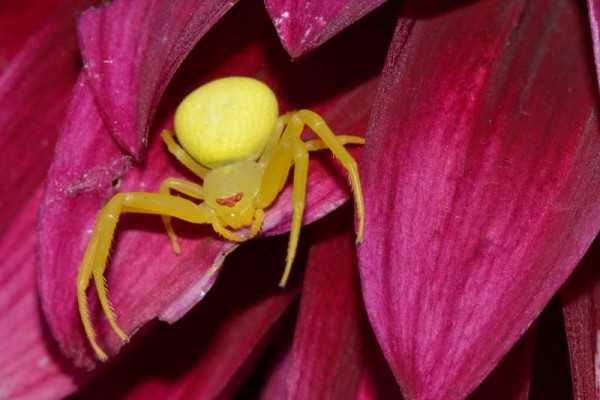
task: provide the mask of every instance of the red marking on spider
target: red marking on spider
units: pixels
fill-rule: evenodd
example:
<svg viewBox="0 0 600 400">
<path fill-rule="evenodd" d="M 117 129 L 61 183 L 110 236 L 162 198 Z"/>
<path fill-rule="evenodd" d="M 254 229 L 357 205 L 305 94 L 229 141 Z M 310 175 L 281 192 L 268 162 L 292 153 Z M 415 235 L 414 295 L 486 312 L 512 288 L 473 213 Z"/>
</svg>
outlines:
<svg viewBox="0 0 600 400">
<path fill-rule="evenodd" d="M 235 206 L 235 204 L 241 200 L 243 196 L 243 192 L 239 192 L 234 195 L 229 197 L 224 198 L 216 199 L 217 204 L 231 208 Z"/>
</svg>

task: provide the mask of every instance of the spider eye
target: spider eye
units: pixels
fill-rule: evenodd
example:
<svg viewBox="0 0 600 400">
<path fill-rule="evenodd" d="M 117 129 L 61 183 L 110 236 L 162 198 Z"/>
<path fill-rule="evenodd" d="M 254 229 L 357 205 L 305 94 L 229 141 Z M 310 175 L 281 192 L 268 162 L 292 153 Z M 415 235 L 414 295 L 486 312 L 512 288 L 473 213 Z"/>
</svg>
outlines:
<svg viewBox="0 0 600 400">
<path fill-rule="evenodd" d="M 210 82 L 197 89 L 186 97 L 179 106 L 175 115 L 175 132 L 179 141 L 186 151 L 200 163 L 210 168 L 236 161 L 255 161 L 263 151 L 268 141 L 272 137 L 278 113 L 278 104 L 274 93 L 267 85 L 255 79 L 243 77 L 227 77 Z"/>
<path fill-rule="evenodd" d="M 222 198 L 218 198 L 216 199 L 216 203 L 222 206 L 230 207 L 231 208 L 235 206 L 242 198 L 243 196 L 243 192 L 239 192 L 231 196 Z"/>
</svg>

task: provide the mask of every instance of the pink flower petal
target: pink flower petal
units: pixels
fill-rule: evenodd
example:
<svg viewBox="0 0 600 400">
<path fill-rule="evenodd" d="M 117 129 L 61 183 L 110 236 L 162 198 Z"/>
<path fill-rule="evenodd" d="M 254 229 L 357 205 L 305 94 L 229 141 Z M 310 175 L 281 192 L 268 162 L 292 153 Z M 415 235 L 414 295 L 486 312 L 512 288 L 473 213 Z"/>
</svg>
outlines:
<svg viewBox="0 0 600 400">
<path fill-rule="evenodd" d="M 91 90 L 82 76 L 57 148 L 56 158 L 50 170 L 41 218 L 41 299 L 52 331 L 65 353 L 79 365 L 92 365 L 93 359 L 82 330 L 76 306 L 75 277 L 99 209 L 115 192 L 114 184 L 118 184 L 118 191 L 157 191 L 162 180 L 170 176 L 181 176 L 193 179 L 169 156 L 160 140 L 154 135 L 145 164 L 133 165 L 130 157 L 122 153 L 110 136 L 99 114 Z M 241 75 L 258 76 L 273 87 L 280 96 L 282 110 L 307 106 L 321 113 L 336 131 L 361 135 L 365 130 L 377 82 L 377 75 L 386 45 L 384 38 L 390 26 L 366 24 L 335 49 L 292 66 L 271 34 L 264 10 L 250 5 L 236 8 L 203 42 L 182 68 L 167 97 L 155 126 L 171 126 L 170 117 L 178 101 L 189 91 L 200 83 L 223 75 Z M 121 219 L 107 275 L 110 297 L 121 326 L 130 334 L 155 317 L 172 322 L 178 319 L 203 297 L 215 280 L 223 254 L 232 244 L 219 239 L 210 227 L 176 223 L 175 228 L 182 240 L 183 254 L 178 257 L 174 254 L 159 218 L 140 215 L 129 215 Z M 309 222 L 331 211 L 349 198 L 350 193 L 345 176 L 329 155 L 324 152 L 311 161 L 305 222 Z M 267 212 L 264 233 L 274 234 L 288 229 L 291 213 L 291 194 L 288 188 Z M 113 355 L 121 346 L 96 304 L 94 291 L 90 289 L 92 315 L 100 344 Z M 379 45 L 356 46 L 353 38 L 365 35 L 366 30 Z M 347 75 L 340 73 L 340 66 L 365 59 L 369 60 Z M 202 64 L 203 60 L 215 60 L 214 64 Z M 300 77 L 297 68 L 304 68 Z"/>
<path fill-rule="evenodd" d="M 589 23 L 591 30 L 591 34 L 596 65 L 596 72 L 597 80 L 600 80 L 600 0 L 587 0 L 589 19 Z"/>
<path fill-rule="evenodd" d="M 317 233 L 314 239 L 317 243 L 311 247 L 303 284 L 303 290 L 299 316 L 294 336 L 293 358 L 288 377 L 287 390 L 287 397 L 291 399 L 330 398 L 348 399 L 356 397 L 364 360 L 365 322 L 355 252 L 355 237 L 352 227 L 353 210 L 349 207 L 344 208 L 315 225 Z"/>
<path fill-rule="evenodd" d="M 164 400 L 187 398 L 193 399 L 228 398 L 246 377 L 265 348 L 278 322 L 297 296 L 298 289 L 281 290 L 276 287 L 285 240 L 269 240 L 253 246 L 245 246 L 229 258 L 219 281 L 199 306 L 171 327 L 159 326 L 140 342 L 138 347 L 110 369 L 107 374 L 84 390 L 75 399 L 98 399 L 117 398 L 138 399 L 159 398 Z"/>
<path fill-rule="evenodd" d="M 0 340 L 2 344 L 0 355 L 0 398 L 15 399 L 60 398 L 77 389 L 77 379 L 85 378 L 83 374 L 71 371 L 69 362 L 61 355 L 45 325 L 38 301 L 35 269 L 36 261 L 36 236 L 37 210 L 40 200 L 40 189 L 23 205 L 23 210 L 15 217 L 7 231 L 0 238 L 0 284 L 1 288 L 0 303 Z"/>
<path fill-rule="evenodd" d="M 279 341 L 275 345 L 274 354 L 271 358 L 268 366 L 269 372 L 267 377 L 264 382 L 260 382 L 260 395 L 257 397 L 261 400 L 270 400 L 285 399 L 287 392 L 287 379 L 292 361 L 292 331 L 287 335 L 280 335 Z M 250 381 L 253 377 L 249 377 Z"/>
<path fill-rule="evenodd" d="M 315 0 L 311 1 L 291 0 L 265 0 L 265 5 L 269 13 L 283 45 L 293 58 L 298 58 L 324 43 L 341 31 L 385 2 L 385 0 Z"/>
<path fill-rule="evenodd" d="M 600 326 L 600 276 L 597 266 L 600 259 L 600 243 L 596 241 L 586 256 L 561 290 L 560 294 L 563 310 L 570 355 L 573 392 L 575 399 L 597 398 L 600 394 L 599 382 L 600 360 L 598 356 L 598 346 Z"/>
<path fill-rule="evenodd" d="M 101 114 L 107 126 L 118 142 L 127 152 L 137 158 L 141 158 L 145 151 L 151 122 L 162 94 L 178 67 L 199 40 L 223 15 L 234 4 L 235 0 L 186 1 L 164 0 L 149 2 L 144 0 L 126 1 L 120 0 L 96 9 L 90 9 L 81 16 L 79 23 L 79 31 L 84 67 Z"/>
<path fill-rule="evenodd" d="M 462 399 L 478 385 L 519 338 L 572 271 L 600 228 L 600 138 L 596 114 L 597 94 L 582 10 L 574 3 L 507 1 L 481 1 L 412 23 L 401 21 L 388 59 L 362 159 L 367 218 L 364 242 L 359 248 L 364 297 L 372 326 L 406 397 L 424 399 Z"/>
<path fill-rule="evenodd" d="M 48 15 L 44 21 L 39 21 L 40 15 L 29 14 L 26 20 L 33 24 L 39 24 L 37 28 L 21 26 L 22 30 L 36 30 L 26 43 L 19 43 L 13 50 L 19 50 L 0 79 L 0 118 L 3 128 L 0 132 L 0 144 L 4 153 L 0 163 L 3 173 L 3 189 L 0 193 L 0 332 L 2 347 L 0 354 L 0 398 L 20 399 L 59 398 L 75 390 L 82 379 L 87 379 L 87 374 L 71 370 L 69 362 L 61 355 L 44 322 L 37 293 L 36 265 L 37 261 L 37 217 L 41 194 L 41 186 L 51 160 L 52 151 L 77 73 L 79 63 L 77 53 L 74 18 L 77 8 L 77 2 L 63 2 L 61 7 Z M 17 36 L 12 44 L 23 40 Z M 14 19 L 26 23 L 23 19 Z"/>
<path fill-rule="evenodd" d="M 10 61 L 30 38 L 30 36 L 38 30 L 43 23 L 47 21 L 49 15 L 55 14 L 55 17 L 61 14 L 56 13 L 57 9 L 66 4 L 75 3 L 71 0 L 61 1 L 48 1 L 42 2 L 35 0 L 5 0 L 0 3 L 0 73 L 8 66 Z M 68 6 L 66 11 L 65 9 L 57 10 L 64 16 L 68 15 Z"/>
<path fill-rule="evenodd" d="M 79 65 L 74 27 L 74 18 L 76 7 L 62 7 L 59 14 L 51 14 L 49 18 L 30 39 L 0 77 L 0 146 L 4 153 L 0 160 L 0 168 L 3 172 L 2 187 L 0 194 L 0 231 L 7 229 L 7 225 L 33 192 L 43 181 L 52 157 L 52 153 L 58 132 L 57 128 L 62 120 L 71 94 L 71 88 L 76 78 Z"/>
</svg>

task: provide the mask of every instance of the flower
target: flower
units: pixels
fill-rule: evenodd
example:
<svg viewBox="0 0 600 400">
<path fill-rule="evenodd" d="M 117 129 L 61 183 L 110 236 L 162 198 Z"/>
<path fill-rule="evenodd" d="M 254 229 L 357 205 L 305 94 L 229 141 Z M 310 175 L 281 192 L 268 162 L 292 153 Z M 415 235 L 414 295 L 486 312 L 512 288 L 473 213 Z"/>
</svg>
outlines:
<svg viewBox="0 0 600 400">
<path fill-rule="evenodd" d="M 369 130 L 360 161 L 367 211 L 365 239 L 358 247 L 360 279 L 369 324 L 363 315 L 356 271 L 348 208 L 313 226 L 316 244 L 310 249 L 293 344 L 282 340 L 261 388 L 264 396 L 310 397 L 315 391 L 337 397 L 388 398 L 398 396 L 396 381 L 407 398 L 464 398 L 479 385 L 519 339 L 570 274 L 598 232 L 600 188 L 596 171 L 600 155 L 595 114 L 597 92 L 583 11 L 572 1 L 482 1 L 465 4 L 389 5 L 328 44 L 321 44 L 380 3 L 329 2 L 300 12 L 294 2 L 267 1 L 267 8 L 287 50 L 295 57 L 316 49 L 293 65 L 281 51 L 263 9 L 256 4 L 212 2 L 139 2 L 115 3 L 85 12 L 78 23 L 83 69 L 76 83 L 73 65 L 63 59 L 34 59 L 54 48 L 73 49 L 70 16 L 77 5 L 69 2 L 37 35 L 11 63 L 0 81 L 0 94 L 19 83 L 20 71 L 26 78 L 20 109 L 39 111 L 32 117 L 9 103 L 0 108 L 10 149 L 22 149 L 30 136 L 17 134 L 35 129 L 52 147 L 71 84 L 75 88 L 45 185 L 39 221 L 39 286 L 41 302 L 53 339 L 34 315 L 39 315 L 33 292 L 34 211 L 39 207 L 41 183 L 50 161 L 48 150 L 5 159 L 8 180 L 1 252 L 9 291 L 19 302 L 3 301 L 2 337 L 15 346 L 2 360 L 0 394 L 30 396 L 41 392 L 52 398 L 73 391 L 103 371 L 72 370 L 52 342 L 76 365 L 92 367 L 94 360 L 81 329 L 75 302 L 75 274 L 99 206 L 116 191 L 155 190 L 165 176 L 186 174 L 174 165 L 159 142 L 147 135 L 169 125 L 169 116 L 183 93 L 214 77 L 233 74 L 258 76 L 274 87 L 284 108 L 310 107 L 321 113 L 336 130 L 354 135 Z M 232 245 L 217 238 L 210 228 L 175 226 L 182 237 L 183 256 L 174 256 L 158 220 L 123 217 L 108 275 L 108 287 L 121 324 L 129 334 L 156 317 L 173 323 L 201 299 L 200 307 L 173 329 L 157 328 L 135 350 L 109 369 L 108 376 L 161 358 L 163 340 L 182 341 L 182 352 L 191 356 L 172 380 L 153 379 L 152 367 L 121 387 L 131 396 L 161 393 L 161 397 L 226 395 L 238 389 L 299 293 L 297 285 L 279 293 L 268 281 L 277 282 L 266 261 L 283 242 L 249 242 L 224 270 L 220 262 Z M 329 157 L 315 157 L 310 170 L 307 222 L 320 218 L 350 196 Z M 530 382 L 533 333 L 527 334 L 473 396 L 483 396 L 501 374 L 508 374 L 516 385 L 503 389 L 512 396 L 527 393 Z M 285 232 L 290 214 L 289 189 L 267 213 L 266 234 Z M 103 344 L 113 355 L 121 345 L 101 318 L 93 318 Z M 44 71 L 68 67 L 57 87 L 43 88 Z M 26 100 L 42 92 L 39 108 L 30 108 Z M 23 351 L 18 369 L 8 360 Z M 401 16 L 392 39 L 390 29 L 397 15 Z M 388 39 L 393 40 L 380 76 Z M 188 350 L 198 336 L 198 350 Z M 257 300 L 255 289 L 268 294 Z M 50 128 L 42 131 L 39 117 Z"/>
</svg>

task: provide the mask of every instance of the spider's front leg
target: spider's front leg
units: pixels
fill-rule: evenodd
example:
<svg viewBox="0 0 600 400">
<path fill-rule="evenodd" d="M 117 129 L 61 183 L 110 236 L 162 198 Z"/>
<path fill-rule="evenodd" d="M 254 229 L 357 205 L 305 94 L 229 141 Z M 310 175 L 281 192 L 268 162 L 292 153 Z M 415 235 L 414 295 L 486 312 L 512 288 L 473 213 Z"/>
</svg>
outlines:
<svg viewBox="0 0 600 400">
<path fill-rule="evenodd" d="M 79 312 L 86 335 L 94 351 L 101 360 L 107 360 L 107 355 L 96 342 L 94 329 L 91 322 L 86 294 L 90 281 L 93 276 L 99 299 L 103 310 L 112 328 L 123 341 L 128 341 L 128 337 L 117 324 L 115 315 L 110 305 L 104 279 L 104 273 L 112 239 L 120 214 L 125 212 L 164 215 L 181 219 L 193 223 L 214 223 L 216 216 L 209 208 L 202 205 L 197 205 L 191 201 L 178 197 L 152 193 L 118 193 L 105 206 L 100 213 L 80 267 L 77 279 L 77 291 Z"/>
<path fill-rule="evenodd" d="M 323 142 L 325 146 L 321 147 L 317 143 L 311 144 L 317 150 L 325 147 L 330 149 L 334 155 L 349 173 L 350 181 L 353 193 L 358 220 L 357 237 L 357 243 L 362 241 L 364 226 L 364 203 L 357 165 L 354 159 L 344 146 L 345 143 L 364 144 L 364 139 L 356 136 L 336 136 L 329 127 L 320 115 L 310 110 L 300 110 L 291 117 L 286 128 L 284 136 L 293 136 L 300 137 L 305 126 L 307 126 L 316 133 Z"/>
<path fill-rule="evenodd" d="M 364 210 L 362 194 L 356 163 L 348 151 L 344 148 L 343 144 L 363 144 L 365 139 L 354 136 L 336 136 L 319 115 L 311 111 L 302 110 L 291 115 L 288 124 L 276 149 L 266 164 L 265 171 L 261 185 L 259 207 L 265 208 L 272 203 L 285 184 L 290 168 L 294 164 L 293 199 L 293 215 L 287 254 L 285 271 L 280 282 L 281 287 L 285 286 L 295 257 L 304 210 L 306 192 L 308 165 L 308 151 L 330 149 L 342 164 L 349 172 L 359 220 L 359 226 L 357 234 L 357 242 L 362 239 L 364 216 Z M 306 124 L 321 138 L 304 142 L 299 138 Z"/>
</svg>

